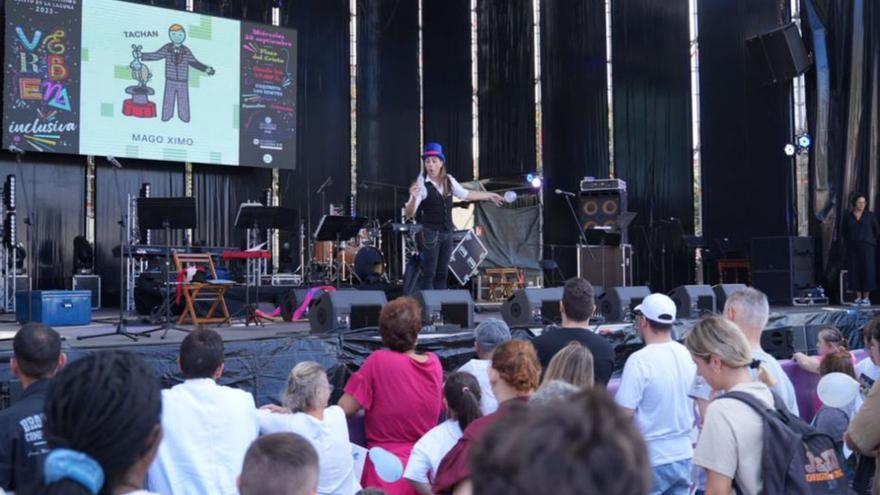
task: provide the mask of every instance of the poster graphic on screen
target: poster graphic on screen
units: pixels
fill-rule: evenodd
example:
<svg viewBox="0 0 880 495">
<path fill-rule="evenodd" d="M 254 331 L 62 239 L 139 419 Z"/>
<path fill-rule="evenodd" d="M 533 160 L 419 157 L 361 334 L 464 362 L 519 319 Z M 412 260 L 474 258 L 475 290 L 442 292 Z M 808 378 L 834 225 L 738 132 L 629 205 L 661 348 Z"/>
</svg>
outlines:
<svg viewBox="0 0 880 495">
<path fill-rule="evenodd" d="M 240 142 L 242 164 L 260 164 L 292 169 L 292 160 L 295 155 L 296 131 L 296 85 L 294 79 L 296 64 L 296 32 L 243 21 L 241 49 L 241 119 Z"/>
<path fill-rule="evenodd" d="M 80 10 L 79 3 L 62 0 L 7 0 L 4 84 L 3 148 L 78 154 L 80 128 L 79 105 L 80 42 L 79 37 Z"/>
</svg>

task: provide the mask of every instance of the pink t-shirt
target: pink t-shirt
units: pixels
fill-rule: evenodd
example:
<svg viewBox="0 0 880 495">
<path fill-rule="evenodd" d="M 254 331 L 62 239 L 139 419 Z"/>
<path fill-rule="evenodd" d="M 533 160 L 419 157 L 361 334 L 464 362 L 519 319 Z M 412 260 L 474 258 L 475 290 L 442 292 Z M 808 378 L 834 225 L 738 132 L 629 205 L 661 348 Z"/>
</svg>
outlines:
<svg viewBox="0 0 880 495">
<path fill-rule="evenodd" d="M 378 350 L 371 354 L 360 369 L 346 383 L 345 392 L 354 397 L 365 409 L 365 432 L 369 449 L 378 445 L 396 455 L 405 467 L 415 442 L 438 423 L 442 407 L 442 369 L 439 359 L 432 353 L 427 353 L 427 361 L 421 363 L 403 353 L 387 350 Z M 405 479 L 390 484 L 379 479 L 368 459 L 361 481 L 364 487 L 371 486 L 379 487 L 392 495 L 409 495 L 417 493 Z"/>
</svg>

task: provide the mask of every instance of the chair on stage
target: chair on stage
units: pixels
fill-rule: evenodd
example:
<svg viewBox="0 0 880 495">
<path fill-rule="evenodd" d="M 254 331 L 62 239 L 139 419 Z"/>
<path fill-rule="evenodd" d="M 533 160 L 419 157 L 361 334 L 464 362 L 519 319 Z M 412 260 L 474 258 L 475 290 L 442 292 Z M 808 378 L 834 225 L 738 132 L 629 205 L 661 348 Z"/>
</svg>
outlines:
<svg viewBox="0 0 880 495">
<path fill-rule="evenodd" d="M 176 324 L 182 324 L 190 322 L 195 325 L 229 323 L 230 316 L 224 295 L 234 284 L 230 282 L 217 280 L 216 272 L 211 254 L 205 253 L 174 253 L 173 258 L 178 274 L 183 273 L 191 267 L 203 272 L 207 275 L 207 279 L 200 277 L 193 277 L 193 281 L 183 282 L 178 285 L 184 299 L 185 307 Z M 199 315 L 197 303 L 205 303 L 210 305 L 206 313 Z M 221 315 L 214 315 L 220 309 Z"/>
</svg>

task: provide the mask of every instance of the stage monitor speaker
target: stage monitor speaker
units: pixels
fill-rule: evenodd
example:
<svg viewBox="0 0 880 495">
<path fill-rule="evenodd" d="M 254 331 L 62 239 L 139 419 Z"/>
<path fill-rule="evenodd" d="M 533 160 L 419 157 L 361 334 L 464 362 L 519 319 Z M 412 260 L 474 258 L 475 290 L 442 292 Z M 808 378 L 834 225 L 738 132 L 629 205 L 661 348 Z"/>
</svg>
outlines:
<svg viewBox="0 0 880 495">
<path fill-rule="evenodd" d="M 88 290 L 92 293 L 91 300 L 92 305 L 91 309 L 101 309 L 101 277 L 98 275 L 75 275 L 72 277 L 71 286 L 72 290 Z"/>
<path fill-rule="evenodd" d="M 723 312 L 724 306 L 730 295 L 737 291 L 748 287 L 744 284 L 718 284 L 712 287 L 715 295 L 717 312 L 719 313 Z"/>
<path fill-rule="evenodd" d="M 387 301 L 384 291 L 368 291 L 342 290 L 340 291 L 326 292 L 320 295 L 317 300 L 311 307 L 309 313 L 310 328 L 313 333 L 322 333 L 334 331 L 378 326 L 379 313 Z"/>
<path fill-rule="evenodd" d="M 717 313 L 715 293 L 709 285 L 685 285 L 677 287 L 672 291 L 670 296 L 677 308 L 677 319 L 697 318 L 707 313 Z"/>
<path fill-rule="evenodd" d="M 430 325 L 448 324 L 457 325 L 464 329 L 470 329 L 474 327 L 474 303 L 471 294 L 468 290 L 423 290 L 416 293 L 415 297 L 422 308 L 423 323 Z"/>
<path fill-rule="evenodd" d="M 755 68 L 761 84 L 768 85 L 789 81 L 806 71 L 812 63 L 796 24 L 792 22 L 746 40 L 746 45 L 754 63 L 751 67 Z"/>
<path fill-rule="evenodd" d="M 528 288 L 516 290 L 511 297 L 502 305 L 501 310 L 502 319 L 511 327 L 517 326 L 521 327 L 528 326 L 542 326 L 548 322 L 555 323 L 561 323 L 561 316 L 559 308 L 564 289 L 560 287 L 555 288 Z"/>
<path fill-rule="evenodd" d="M 765 329 L 761 334 L 760 340 L 762 349 L 776 359 L 791 359 L 795 350 L 794 345 L 794 336 L 791 327 L 783 327 L 779 328 Z"/>
<path fill-rule="evenodd" d="M 295 287 L 297 288 L 292 288 L 283 296 L 281 307 L 281 313 L 283 321 L 292 321 L 293 315 L 299 307 L 305 300 L 310 289 L 305 287 Z M 318 298 L 319 294 L 316 293 L 314 301 Z M 308 316 L 308 309 L 304 315 Z"/>
<path fill-rule="evenodd" d="M 623 322 L 632 320 L 632 309 L 636 307 L 646 297 L 652 293 L 647 286 L 633 286 L 631 287 L 615 287 L 607 288 L 605 294 L 599 301 L 599 311 L 604 317 L 606 322 Z"/>
</svg>

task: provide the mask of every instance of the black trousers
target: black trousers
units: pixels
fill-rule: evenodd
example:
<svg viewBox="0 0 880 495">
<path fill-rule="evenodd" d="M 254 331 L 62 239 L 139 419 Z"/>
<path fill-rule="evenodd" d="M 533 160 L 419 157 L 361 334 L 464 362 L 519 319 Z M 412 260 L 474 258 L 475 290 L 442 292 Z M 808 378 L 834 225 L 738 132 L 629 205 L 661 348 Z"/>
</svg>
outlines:
<svg viewBox="0 0 880 495">
<path fill-rule="evenodd" d="M 868 292 L 877 290 L 877 275 L 876 252 L 876 246 L 865 242 L 849 242 L 847 246 L 847 263 L 849 286 L 851 290 L 862 292 Z"/>
<path fill-rule="evenodd" d="M 448 267 L 452 251 L 452 230 L 436 230 L 428 228 L 423 228 L 418 237 L 421 254 L 420 261 L 420 271 L 418 287 L 422 290 L 447 289 Z"/>
</svg>

